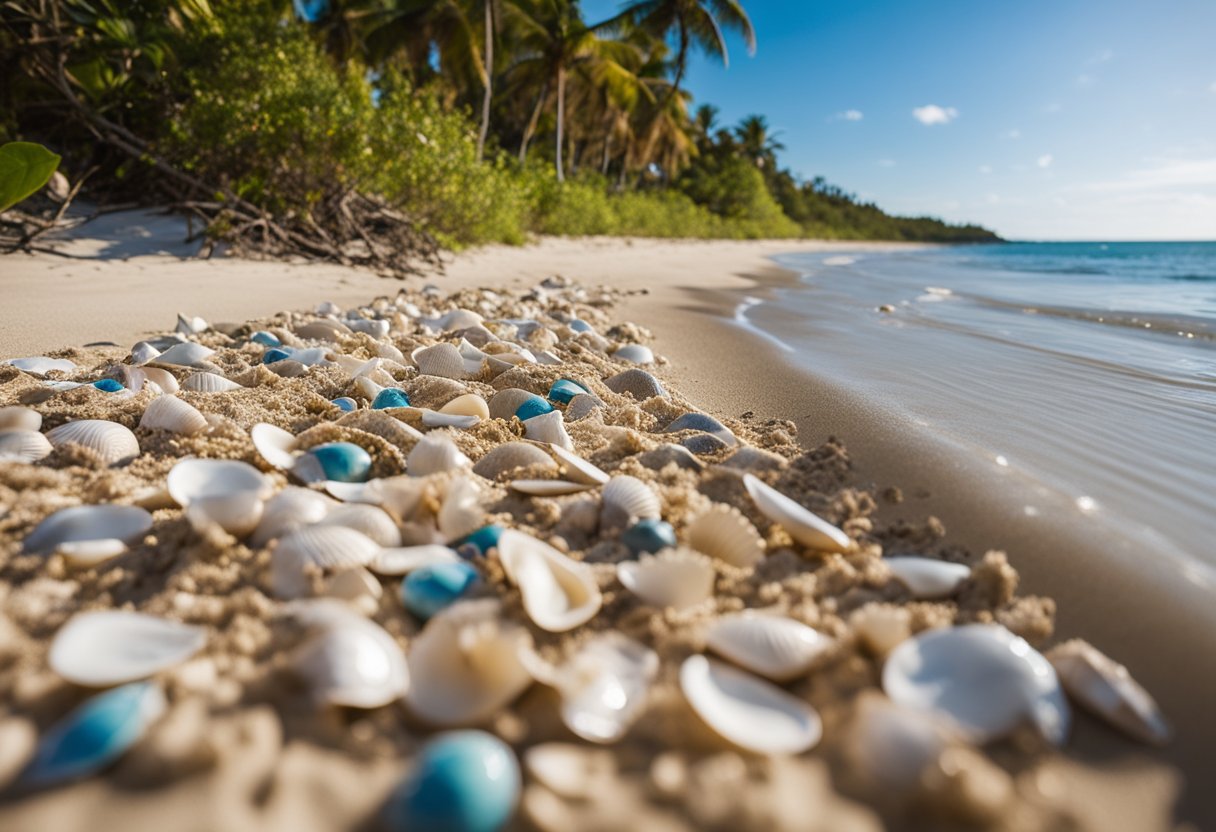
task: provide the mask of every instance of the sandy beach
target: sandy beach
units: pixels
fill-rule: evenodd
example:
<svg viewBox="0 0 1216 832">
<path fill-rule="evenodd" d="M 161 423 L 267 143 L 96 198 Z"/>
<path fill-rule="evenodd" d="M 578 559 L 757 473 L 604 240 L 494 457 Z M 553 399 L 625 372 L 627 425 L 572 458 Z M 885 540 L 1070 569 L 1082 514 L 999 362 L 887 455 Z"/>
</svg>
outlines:
<svg viewBox="0 0 1216 832">
<path fill-rule="evenodd" d="M 684 242 L 546 239 L 526 247 L 477 249 L 454 257 L 444 273 L 398 283 L 364 272 L 333 267 L 226 259 L 196 260 L 180 246 L 180 228 L 169 219 L 147 216 L 138 235 L 126 227 L 59 244 L 60 254 L 14 255 L 0 260 L 5 301 L 0 310 L 0 358 L 58 354 L 62 348 L 92 346 L 92 354 L 121 359 L 136 341 L 171 328 L 178 311 L 219 325 L 268 318 L 284 310 L 311 310 L 326 300 L 344 309 L 433 283 L 445 294 L 480 289 L 522 291 L 553 275 L 611 292 L 603 323 L 631 322 L 653 334 L 647 345 L 666 360 L 655 372 L 683 403 L 719 418 L 751 440 L 795 455 L 843 442 L 841 481 L 820 484 L 836 511 L 844 489 L 873 495 L 873 510 L 856 514 L 876 542 L 975 565 L 990 551 L 1003 551 L 1021 579 L 1016 591 L 1026 602 L 1010 620 L 1047 620 L 1048 645 L 1082 637 L 1124 665 L 1153 694 L 1177 733 L 1162 750 L 1136 744 L 1078 710 L 1065 754 L 1000 747 L 993 755 L 1017 776 L 1019 795 L 1038 788 L 1040 798 L 1022 813 L 1008 805 L 994 818 L 950 817 L 949 822 L 979 821 L 993 829 L 1039 829 L 1065 818 L 1085 829 L 1175 829 L 1181 821 L 1203 828 L 1216 824 L 1216 801 L 1202 791 L 1216 734 L 1205 708 L 1216 696 L 1216 616 L 1209 589 L 1183 572 L 1163 570 L 1094 522 L 1078 522 L 1076 515 L 1025 517 L 1013 486 L 834 387 L 792 366 L 769 341 L 733 322 L 738 304 L 794 277 L 766 259 L 783 251 L 862 250 L 862 243 Z M 138 786 L 138 772 L 124 769 L 113 783 L 95 778 L 65 790 L 24 797 L 0 805 L 0 828 L 79 829 L 85 818 L 103 818 L 97 828 L 141 829 L 163 826 L 167 811 L 180 821 L 221 794 L 233 807 L 199 809 L 195 828 L 337 828 L 365 820 L 401 771 L 402 747 L 367 740 L 353 752 L 302 741 L 290 743 L 282 754 L 267 752 L 279 727 L 267 705 L 227 711 L 215 724 L 231 748 L 250 746 L 243 773 L 234 760 L 154 790 Z M 784 762 L 759 777 L 773 803 L 793 799 L 803 776 L 829 791 L 819 759 L 802 770 Z M 875 820 L 853 802 L 825 800 L 824 828 L 873 828 Z M 41 676 L 16 686 L 27 706 L 45 684 L 51 702 L 69 702 L 74 696 Z M 603 804 L 577 802 L 549 816 L 590 823 Z M 726 828 L 739 817 L 726 814 L 693 820 L 693 826 Z M 367 732 L 401 730 L 388 717 L 359 724 Z M 652 815 L 657 828 L 685 828 L 667 810 Z M 621 759 L 651 754 L 653 747 L 634 740 Z M 634 806 L 644 788 L 623 787 L 622 807 Z M 271 796 L 253 794 L 269 771 L 276 772 Z M 543 827 L 544 811 L 526 803 L 528 822 Z M 506 718 L 494 727 L 507 736 L 522 729 Z M 0 598 L 15 604 L 23 591 L 16 587 Z M 712 791 L 716 781 L 708 773 L 698 787 Z M 830 714 L 834 696 L 816 691 Z M 12 558 L 17 541 L 5 540 L 6 557 Z M 611 828 L 619 813 L 593 828 Z M 262 814 L 245 807 L 264 800 Z M 607 376 L 612 365 L 591 364 Z M 796 441 L 780 446 L 778 434 Z"/>
</svg>

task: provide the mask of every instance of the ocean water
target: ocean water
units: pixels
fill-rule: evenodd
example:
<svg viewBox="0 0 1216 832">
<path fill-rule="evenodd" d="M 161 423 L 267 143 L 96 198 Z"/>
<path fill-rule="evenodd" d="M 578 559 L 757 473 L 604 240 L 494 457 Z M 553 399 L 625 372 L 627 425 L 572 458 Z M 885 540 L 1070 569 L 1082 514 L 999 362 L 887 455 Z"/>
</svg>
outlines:
<svg viewBox="0 0 1216 832">
<path fill-rule="evenodd" d="M 1202 564 L 1210 577 L 1216 564 L 1216 243 L 1020 243 L 886 252 L 795 254 L 776 258 L 780 264 L 803 275 L 798 284 L 761 303 L 752 298 L 740 307 L 738 318 L 784 345 L 789 358 L 965 453 L 978 456 L 1034 484 L 1043 501 L 1069 501 L 1080 511 L 1113 524 L 1143 546 L 1147 558 L 1158 552 Z M 1029 516 L 1039 510 L 1032 501 L 1023 508 Z"/>
</svg>

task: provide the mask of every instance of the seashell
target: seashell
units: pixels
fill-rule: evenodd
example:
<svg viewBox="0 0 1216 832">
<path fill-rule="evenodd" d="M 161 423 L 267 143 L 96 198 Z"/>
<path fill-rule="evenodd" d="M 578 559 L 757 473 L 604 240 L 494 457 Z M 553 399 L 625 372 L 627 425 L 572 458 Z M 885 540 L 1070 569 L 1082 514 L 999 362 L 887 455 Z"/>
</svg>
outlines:
<svg viewBox="0 0 1216 832">
<path fill-rule="evenodd" d="M 407 658 L 412 685 L 406 695 L 406 704 L 410 711 L 424 721 L 437 726 L 470 725 L 485 721 L 521 694 L 534 681 L 520 655 L 531 651 L 531 638 L 525 629 L 503 618 L 501 602 L 494 599 L 458 602 L 430 619 L 424 629 L 413 641 Z"/>
<path fill-rule="evenodd" d="M 292 655 L 290 663 L 295 673 L 308 682 L 315 701 L 328 705 L 362 708 L 382 707 L 404 696 L 409 687 L 410 676 L 403 652 L 394 639 L 379 625 L 364 618 L 336 600 L 318 600 L 302 604 L 293 612 L 316 631 Z"/>
<path fill-rule="evenodd" d="M 438 319 L 437 324 L 444 332 L 473 327 L 481 325 L 484 320 L 483 316 L 474 311 L 466 309 L 455 309 L 445 314 Z"/>
<path fill-rule="evenodd" d="M 199 316 L 187 317 L 178 312 L 175 332 L 187 336 L 202 333 L 209 328 L 208 323 Z"/>
<path fill-rule="evenodd" d="M 653 352 L 650 348 L 643 345 L 635 344 L 628 344 L 619 348 L 612 353 L 612 357 L 618 360 L 624 361 L 636 364 L 650 364 L 654 362 L 654 356 Z"/>
<path fill-rule="evenodd" d="M 205 362 L 209 357 L 215 354 L 216 351 L 195 342 L 184 342 L 175 345 L 166 350 L 156 357 L 157 363 L 175 366 L 193 367 Z"/>
<path fill-rule="evenodd" d="M 400 389 L 388 387 L 384 387 L 376 392 L 372 398 L 371 407 L 374 410 L 409 407 L 410 403 L 407 395 Z"/>
<path fill-rule="evenodd" d="M 604 485 L 601 524 L 607 528 L 620 528 L 629 526 L 638 519 L 657 518 L 661 517 L 661 503 L 656 493 L 648 485 L 631 476 L 614 476 Z"/>
<path fill-rule="evenodd" d="M 432 433 L 425 436 L 413 448 L 407 457 L 406 468 L 408 475 L 415 477 L 422 477 L 437 473 L 456 470 L 471 465 L 471 460 L 446 436 Z"/>
<path fill-rule="evenodd" d="M 1058 745 L 1066 739 L 1071 715 L 1055 672 L 1050 663 L 1024 640 L 997 624 L 971 624 L 924 632 L 903 642 L 891 652 L 883 668 L 882 685 L 888 696 L 899 705 L 943 714 L 959 726 L 972 742 L 981 743 L 1007 735 L 1027 720 L 1049 741 Z"/>
<path fill-rule="evenodd" d="M 748 446 L 740 447 L 740 448 L 720 464 L 725 467 L 746 471 L 771 471 L 785 469 L 788 465 L 788 461 L 780 455 L 760 449 Z"/>
<path fill-rule="evenodd" d="M 333 503 L 322 494 L 303 488 L 290 486 L 281 490 L 265 503 L 263 515 L 250 540 L 251 545 L 261 547 L 274 540 L 299 528 L 320 522 L 326 517 Z"/>
<path fill-rule="evenodd" d="M 270 491 L 269 481 L 251 465 L 234 460 L 186 459 L 176 464 L 167 478 L 167 487 L 171 497 L 186 510 L 186 517 L 197 531 L 202 532 L 213 523 L 236 537 L 243 537 L 253 531 L 260 523 L 263 511 L 262 499 Z"/>
<path fill-rule="evenodd" d="M 0 461 L 11 462 L 32 463 L 42 459 L 52 452 L 53 447 L 44 435 L 34 430 L 17 429 L 0 431 Z"/>
<path fill-rule="evenodd" d="M 513 416 L 521 421 L 526 422 L 537 417 L 555 412 L 555 410 L 549 402 L 539 396 L 531 396 L 520 403 Z"/>
<path fill-rule="evenodd" d="M 519 799 L 521 778 L 518 763 L 510 747 L 493 735 L 480 731 L 459 731 L 445 734 L 431 741 L 423 748 L 411 770 L 389 798 L 384 812 L 386 828 L 397 830 L 449 830 L 453 832 L 495 832 L 506 827 L 515 814 Z"/>
<path fill-rule="evenodd" d="M 717 734 L 743 749 L 761 754 L 776 755 L 799 754 L 815 746 L 822 736 L 822 722 L 817 712 L 806 702 L 763 680 L 725 664 L 710 660 L 701 655 L 693 655 L 684 661 L 680 670 L 680 688 L 697 715 Z"/>
<path fill-rule="evenodd" d="M 116 393 L 125 390 L 124 385 L 115 379 L 109 378 L 104 378 L 92 383 L 93 387 L 104 392 L 111 393 Z"/>
<path fill-rule="evenodd" d="M 612 753 L 606 750 L 589 750 L 586 746 L 560 742 L 546 742 L 539 745 L 530 746 L 524 753 L 524 763 L 530 778 L 559 797 L 571 800 L 590 800 L 600 791 L 605 783 L 617 777 L 617 767 Z"/>
<path fill-rule="evenodd" d="M 380 358 L 389 360 L 401 365 L 404 365 L 407 360 L 404 354 L 393 344 L 382 340 L 377 346 L 377 353 Z"/>
<path fill-rule="evenodd" d="M 540 399 L 540 397 L 528 391 L 517 388 L 507 388 L 496 393 L 489 401 L 488 407 L 491 418 L 500 419 L 510 421 L 515 415 L 520 406 L 531 399 Z"/>
<path fill-rule="evenodd" d="M 577 395 L 584 395 L 590 392 L 584 385 L 569 379 L 559 379 L 551 385 L 546 397 L 551 401 L 563 404 L 567 404 Z"/>
<path fill-rule="evenodd" d="M 458 396 L 441 407 L 438 412 L 444 414 L 460 416 L 474 416 L 481 420 L 490 419 L 490 414 L 488 404 L 481 396 L 469 393 Z"/>
<path fill-rule="evenodd" d="M 479 416 L 473 416 L 441 413 L 433 410 L 421 409 L 422 416 L 421 420 L 424 427 L 452 427 L 460 429 L 467 429 L 475 426 L 482 420 Z"/>
<path fill-rule="evenodd" d="M 160 388 L 163 393 L 172 394 L 179 392 L 180 386 L 175 376 L 164 368 L 150 367 L 136 367 L 132 368 L 124 368 L 124 373 L 127 377 L 126 382 L 127 387 L 135 392 L 139 392 L 146 383 L 150 382 Z"/>
<path fill-rule="evenodd" d="M 269 331 L 260 330 L 250 334 L 249 341 L 267 347 L 278 347 L 282 345 L 281 339 Z"/>
<path fill-rule="evenodd" d="M 619 541 L 626 546 L 635 557 L 641 554 L 652 554 L 668 548 L 673 548 L 678 544 L 673 527 L 664 521 L 651 518 L 647 518 L 639 521 L 623 532 Z"/>
<path fill-rule="evenodd" d="M 479 581 L 478 571 L 465 561 L 457 560 L 428 564 L 410 572 L 402 583 L 401 594 L 404 607 L 424 622 L 457 601 Z"/>
<path fill-rule="evenodd" d="M 596 466 L 576 454 L 571 450 L 557 444 L 550 444 L 549 448 L 554 457 L 564 466 L 564 475 L 572 481 L 594 485 L 606 484 L 610 479 L 609 475 Z"/>
<path fill-rule="evenodd" d="M 291 470 L 292 474 L 307 483 L 325 481 L 352 482 L 361 482 L 366 481 L 370 473 L 372 461 L 367 451 L 358 445 L 348 442 L 333 442 L 314 446 L 296 458 Z"/>
<path fill-rule="evenodd" d="M 488 555 L 490 551 L 497 548 L 504 528 L 496 524 L 491 524 L 482 527 L 466 537 L 462 542 L 462 549 L 468 547 L 474 551 L 475 555 L 484 556 Z"/>
<path fill-rule="evenodd" d="M 690 523 L 686 532 L 688 544 L 698 551 L 739 567 L 752 567 L 764 558 L 765 544 L 759 533 L 747 518 L 735 507 L 716 502 L 708 511 L 700 515 Z"/>
<path fill-rule="evenodd" d="M 23 541 L 23 550 L 28 553 L 44 553 L 63 552 L 66 556 L 83 564 L 100 561 L 125 551 L 126 545 L 143 537 L 152 528 L 152 516 L 144 509 L 132 506 L 106 504 L 70 507 L 57 511 L 41 521 Z"/>
<path fill-rule="evenodd" d="M 441 507 L 436 517 L 437 527 L 444 540 L 449 541 L 462 538 L 478 529 L 483 524 L 484 514 L 480 506 L 480 489 L 472 479 L 464 476 L 455 476 L 448 483 Z"/>
<path fill-rule="evenodd" d="M 10 359 L 2 363 L 13 366 L 22 371 L 33 375 L 44 376 L 51 372 L 72 373 L 77 369 L 77 364 L 67 359 L 56 359 L 42 356 L 24 358 Z"/>
<path fill-rule="evenodd" d="M 466 364 L 466 360 L 455 345 L 448 343 L 441 343 L 430 347 L 425 347 L 413 352 L 411 358 L 417 366 L 421 374 L 453 379 L 462 379 L 471 373 Z"/>
<path fill-rule="evenodd" d="M 559 365 L 563 363 L 561 358 L 549 350 L 538 350 L 535 354 L 536 362 L 541 365 L 549 365 L 547 366 Z"/>
<path fill-rule="evenodd" d="M 306 570 L 310 568 L 332 571 L 339 571 L 354 567 L 367 566 L 375 559 L 381 548 L 372 540 L 357 531 L 341 526 L 313 526 L 299 528 L 279 540 L 272 551 L 270 567 L 270 581 L 272 589 L 278 597 L 291 598 L 299 597 L 308 593 L 310 585 Z"/>
<path fill-rule="evenodd" d="M 322 319 L 313 321 L 295 328 L 294 332 L 299 338 L 307 340 L 335 342 L 345 335 L 351 334 L 349 328 L 336 321 Z"/>
<path fill-rule="evenodd" d="M 713 623 L 706 636 L 707 647 L 727 659 L 752 672 L 776 682 L 783 683 L 805 675 L 822 655 L 833 646 L 834 640 L 791 618 L 745 611 L 741 613 L 724 616 Z"/>
<path fill-rule="evenodd" d="M 923 712 L 901 707 L 878 694 L 864 695 L 851 725 L 846 746 L 851 765 L 873 785 L 897 796 L 902 793 L 915 794 L 921 784 L 926 768 L 937 761 L 950 744 L 958 739 L 950 726 L 927 716 Z"/>
<path fill-rule="evenodd" d="M 731 431 L 720 422 L 712 417 L 701 413 L 691 412 L 682 415 L 674 420 L 664 428 L 663 432 L 672 433 L 693 430 L 702 432 L 718 439 L 726 445 L 732 446 L 737 444 L 737 440 Z"/>
<path fill-rule="evenodd" d="M 1151 695 L 1132 678 L 1127 668 L 1111 659 L 1083 640 L 1073 639 L 1051 649 L 1046 656 L 1058 675 L 1060 682 L 1069 695 L 1086 709 L 1137 740 L 1151 745 L 1163 745 L 1171 738 L 1172 730 Z"/>
<path fill-rule="evenodd" d="M 131 350 L 131 362 L 135 365 L 143 365 L 155 359 L 161 354 L 160 350 L 150 343 L 146 341 L 140 341 L 133 346 Z"/>
<path fill-rule="evenodd" d="M 251 439 L 256 449 L 266 462 L 272 466 L 281 470 L 290 470 L 294 467 L 297 455 L 295 451 L 296 445 L 296 438 L 285 430 L 269 423 L 259 423 L 254 425 L 250 432 Z"/>
<path fill-rule="evenodd" d="M 709 558 L 689 550 L 667 550 L 654 555 L 642 556 L 638 561 L 623 561 L 617 565 L 617 577 L 623 585 L 650 606 L 680 610 L 699 604 L 713 595 L 715 571 Z"/>
<path fill-rule="evenodd" d="M 593 395 L 575 395 L 568 405 L 565 412 L 566 420 L 572 422 L 582 420 L 594 414 L 603 408 L 603 402 Z"/>
<path fill-rule="evenodd" d="M 714 435 L 703 433 L 699 433 L 680 440 L 680 445 L 697 455 L 711 455 L 727 450 L 731 444 Z"/>
<path fill-rule="evenodd" d="M 393 519 L 382 509 L 375 505 L 353 503 L 336 507 L 329 511 L 317 524 L 321 526 L 341 526 L 353 529 L 368 537 L 382 547 L 396 547 L 401 545 L 401 533 Z"/>
<path fill-rule="evenodd" d="M 241 385 L 215 373 L 207 372 L 196 372 L 184 380 L 181 384 L 181 388 L 186 391 L 207 393 L 228 392 L 243 389 Z"/>
<path fill-rule="evenodd" d="M 367 334 L 376 339 L 382 338 L 388 335 L 390 328 L 390 322 L 386 320 L 372 320 L 364 319 L 352 320 L 348 319 L 347 324 L 352 331 L 359 332 Z"/>
<path fill-rule="evenodd" d="M 322 316 L 335 316 L 341 314 L 342 311 L 340 307 L 331 301 L 324 301 L 319 303 L 315 309 L 315 314 Z"/>
<path fill-rule="evenodd" d="M 904 607 L 875 603 L 870 603 L 850 615 L 849 623 L 858 641 L 875 656 L 882 657 L 886 655 L 911 636 L 911 615 L 908 609 Z"/>
<path fill-rule="evenodd" d="M 40 740 L 36 754 L 21 776 L 21 783 L 28 787 L 40 788 L 86 777 L 102 769 L 119 758 L 142 738 L 148 728 L 162 716 L 168 707 L 162 688 L 153 682 L 136 682 L 113 689 L 92 697 L 50 728 Z"/>
<path fill-rule="evenodd" d="M 0 407 L 0 431 L 6 431 L 23 430 L 36 432 L 40 430 L 42 423 L 42 415 L 37 411 L 30 408 L 15 406 Z"/>
<path fill-rule="evenodd" d="M 643 370 L 634 368 L 623 371 L 605 380 L 604 383 L 612 392 L 623 395 L 628 394 L 640 402 L 656 396 L 667 398 L 667 393 L 657 378 Z"/>
<path fill-rule="evenodd" d="M 446 546 L 438 544 L 425 544 L 416 546 L 384 548 L 380 550 L 367 565 L 370 570 L 378 574 L 390 576 L 405 575 L 417 569 L 436 564 L 457 562 L 461 560 L 457 552 Z"/>
<path fill-rule="evenodd" d="M 498 557 L 508 580 L 520 589 L 525 611 L 536 625 L 549 632 L 565 632 L 590 620 L 602 606 L 602 596 L 590 567 L 567 556 L 545 543 L 524 533 L 508 529 L 501 533 L 498 545 Z"/>
<path fill-rule="evenodd" d="M 205 629 L 154 616 L 135 612 L 108 610 L 78 613 L 57 632 L 51 644 L 48 659 L 51 669 L 66 680 L 83 686 L 104 687 L 143 679 L 182 662 L 201 650 L 206 640 Z"/>
<path fill-rule="evenodd" d="M 204 534 L 215 525 L 237 538 L 243 538 L 252 532 L 260 523 L 264 507 L 262 501 L 252 492 L 244 493 L 223 493 L 196 498 L 186 509 L 185 514 L 187 520 L 198 533 Z"/>
<path fill-rule="evenodd" d="M 552 497 L 568 495 L 582 492 L 595 487 L 584 483 L 576 483 L 560 480 L 545 480 L 531 479 L 529 480 L 515 480 L 510 482 L 510 488 L 520 493 L 532 496 L 545 497 Z"/>
<path fill-rule="evenodd" d="M 423 434 L 411 426 L 394 418 L 386 413 L 368 410 L 360 410 L 353 413 L 344 415 L 337 421 L 338 425 L 354 428 L 379 436 L 399 448 L 411 447 L 414 443 L 422 438 Z"/>
<path fill-rule="evenodd" d="M 204 430 L 208 424 L 203 414 L 185 401 L 170 395 L 164 395 L 156 398 L 149 404 L 140 420 L 139 427 L 146 429 L 159 429 L 181 434 L 193 434 Z"/>
<path fill-rule="evenodd" d="M 650 451 L 640 454 L 637 458 L 640 464 L 652 470 L 661 470 L 669 464 L 673 464 L 682 469 L 701 471 L 705 465 L 699 460 L 687 449 L 679 445 L 665 443 Z"/>
<path fill-rule="evenodd" d="M 530 468 L 535 469 L 539 466 L 545 469 L 557 470 L 558 466 L 545 451 L 535 445 L 524 442 L 509 442 L 497 446 L 484 455 L 472 468 L 473 472 L 489 480 L 497 480 L 502 474 L 522 468 Z"/>
<path fill-rule="evenodd" d="M 782 526 L 792 538 L 810 548 L 827 552 L 840 553 L 848 551 L 853 547 L 853 541 L 842 531 L 823 520 L 807 509 L 759 480 L 751 474 L 745 474 L 743 480 L 746 489 L 759 509 L 766 517 Z"/>
<path fill-rule="evenodd" d="M 378 579 L 365 568 L 355 568 L 337 573 L 325 583 L 323 593 L 324 597 L 337 599 L 345 602 L 364 615 L 373 615 L 379 607 L 379 601 L 383 594 L 383 589 Z"/>
<path fill-rule="evenodd" d="M 129 461 L 139 456 L 140 452 L 138 441 L 133 432 L 121 424 L 102 420 L 78 420 L 64 424 L 49 431 L 45 436 L 54 447 L 70 443 L 82 446 L 98 454 L 110 466 L 118 465 Z"/>
<path fill-rule="evenodd" d="M 612 743 L 622 738 L 644 709 L 650 688 L 657 676 L 660 664 L 657 654 L 640 643 L 615 632 L 610 632 L 587 641 L 570 660 L 556 671 L 552 680 L 562 697 L 561 717 L 565 725 L 579 738 L 598 743 Z"/>
<path fill-rule="evenodd" d="M 968 566 L 935 559 L 910 556 L 898 556 L 884 559 L 894 578 L 907 587 L 915 599 L 939 599 L 951 596 L 969 576 L 971 571 Z"/>
<path fill-rule="evenodd" d="M 346 413 L 353 412 L 359 408 L 358 403 L 352 398 L 343 396 L 332 400 L 331 403 L 340 410 Z"/>
</svg>

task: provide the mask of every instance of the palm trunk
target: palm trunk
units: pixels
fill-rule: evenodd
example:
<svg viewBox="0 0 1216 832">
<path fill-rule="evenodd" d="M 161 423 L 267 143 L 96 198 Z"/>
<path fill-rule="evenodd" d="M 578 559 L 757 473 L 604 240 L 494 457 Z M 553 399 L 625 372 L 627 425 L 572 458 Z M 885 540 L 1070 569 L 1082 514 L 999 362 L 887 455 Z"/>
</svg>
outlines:
<svg viewBox="0 0 1216 832">
<path fill-rule="evenodd" d="M 549 85 L 547 79 L 543 85 L 530 119 L 524 132 L 519 151 L 519 160 L 521 165 L 525 163 L 529 144 L 535 132 L 547 95 Z"/>
<path fill-rule="evenodd" d="M 493 23 L 492 0 L 484 0 L 485 8 L 485 65 L 486 79 L 481 122 L 477 147 L 477 157 L 478 161 L 482 160 L 488 132 L 492 94 L 493 56 Z"/>
<path fill-rule="evenodd" d="M 563 160 L 564 117 L 565 97 L 565 72 L 564 67 L 559 66 L 557 74 L 557 113 L 556 136 L 556 175 L 559 182 L 565 182 Z"/>
<path fill-rule="evenodd" d="M 689 42 L 686 29 L 682 19 L 679 25 L 679 48 L 676 60 L 677 71 L 672 84 L 659 109 L 665 109 L 670 100 L 678 93 L 682 77 L 686 69 Z"/>
<path fill-rule="evenodd" d="M 605 140 L 601 169 L 601 175 L 607 176 L 611 155 L 612 140 L 613 136 L 610 128 Z"/>
</svg>

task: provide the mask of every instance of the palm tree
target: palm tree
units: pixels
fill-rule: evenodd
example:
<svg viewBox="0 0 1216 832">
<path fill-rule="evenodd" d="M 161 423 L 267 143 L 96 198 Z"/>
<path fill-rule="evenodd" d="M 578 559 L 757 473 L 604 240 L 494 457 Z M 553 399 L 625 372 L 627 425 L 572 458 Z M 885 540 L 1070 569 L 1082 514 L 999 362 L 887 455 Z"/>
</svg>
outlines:
<svg viewBox="0 0 1216 832">
<path fill-rule="evenodd" d="M 759 168 L 775 169 L 777 151 L 785 149 L 784 145 L 775 139 L 775 134 L 771 134 L 765 117 L 761 115 L 752 115 L 743 119 L 735 129 L 741 152 L 751 160 Z"/>
</svg>

